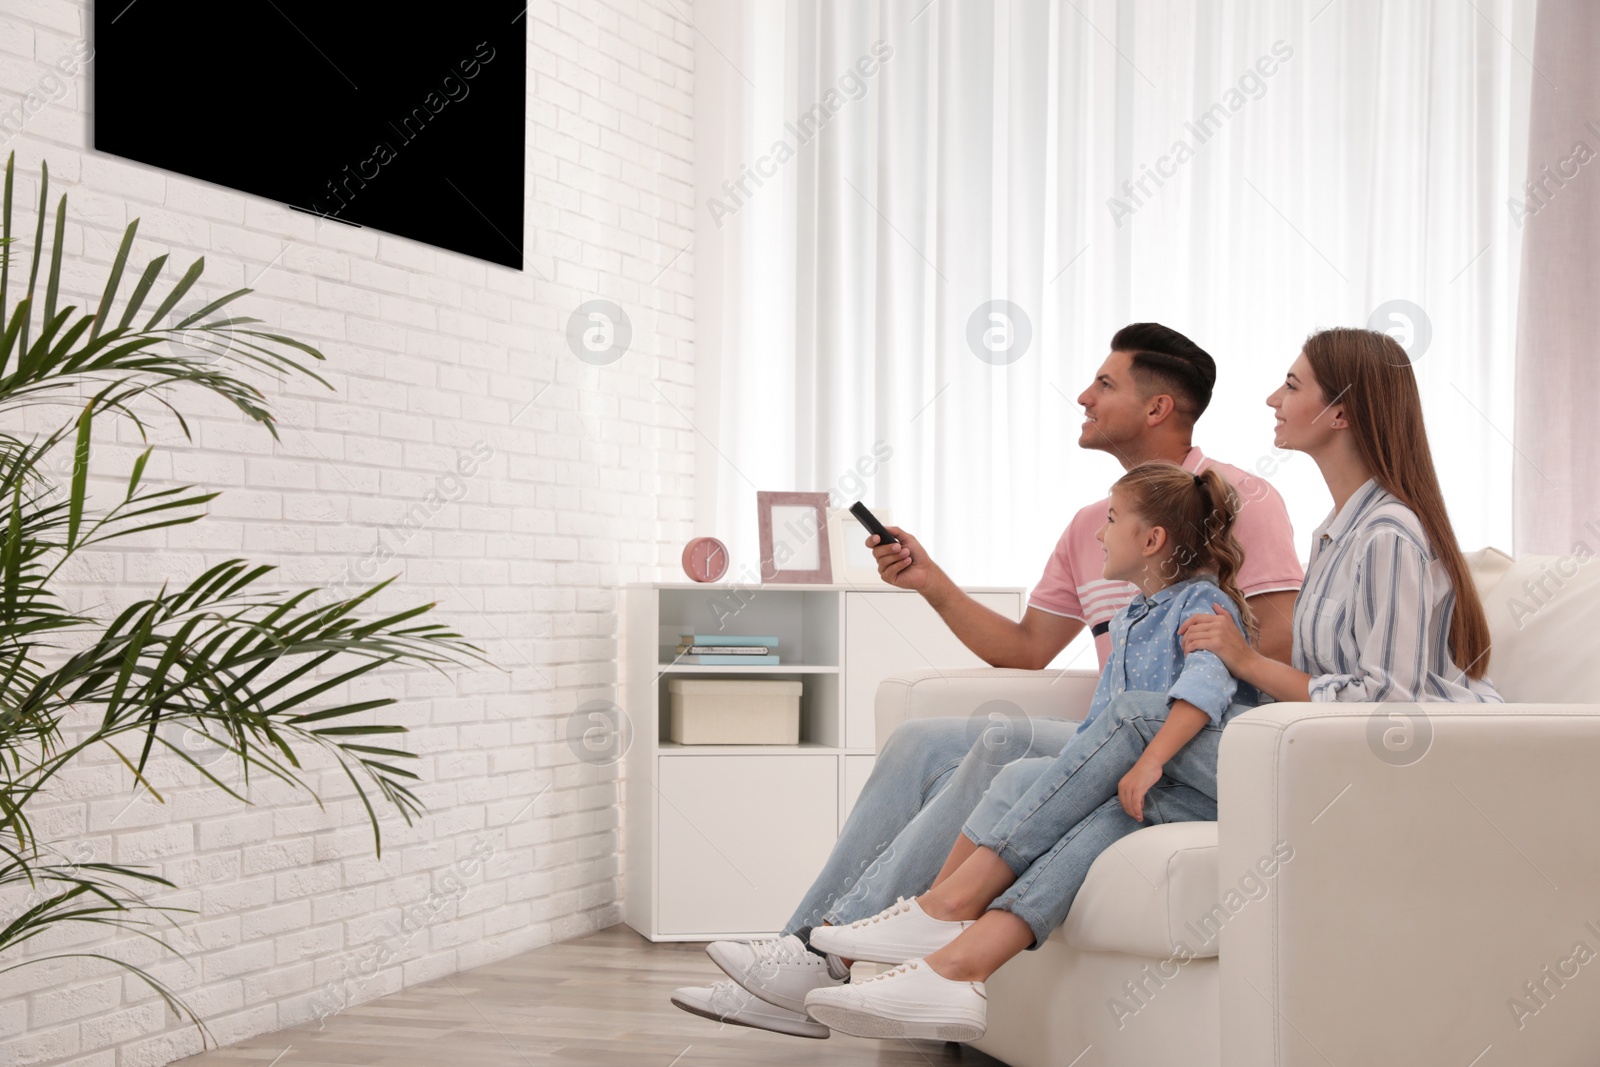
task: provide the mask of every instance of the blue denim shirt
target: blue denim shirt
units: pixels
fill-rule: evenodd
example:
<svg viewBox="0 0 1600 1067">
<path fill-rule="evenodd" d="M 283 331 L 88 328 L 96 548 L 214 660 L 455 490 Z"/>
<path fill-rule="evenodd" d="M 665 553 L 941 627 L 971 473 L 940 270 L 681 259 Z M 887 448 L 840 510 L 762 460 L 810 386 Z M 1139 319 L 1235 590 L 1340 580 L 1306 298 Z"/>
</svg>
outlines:
<svg viewBox="0 0 1600 1067">
<path fill-rule="evenodd" d="M 1195 614 L 1215 614 L 1215 604 L 1220 602 L 1244 632 L 1236 605 L 1210 576 L 1201 574 L 1170 585 L 1151 596 L 1137 595 L 1110 622 L 1111 651 L 1087 714 L 1079 729 L 1080 733 L 1114 697 L 1126 691 L 1165 692 L 1169 700 L 1184 699 L 1207 714 L 1214 725 L 1222 725 L 1224 712 L 1233 704 L 1255 706 L 1265 699 L 1255 687 L 1234 678 L 1214 653 L 1200 649 L 1185 656 L 1178 629 L 1184 621 Z"/>
</svg>

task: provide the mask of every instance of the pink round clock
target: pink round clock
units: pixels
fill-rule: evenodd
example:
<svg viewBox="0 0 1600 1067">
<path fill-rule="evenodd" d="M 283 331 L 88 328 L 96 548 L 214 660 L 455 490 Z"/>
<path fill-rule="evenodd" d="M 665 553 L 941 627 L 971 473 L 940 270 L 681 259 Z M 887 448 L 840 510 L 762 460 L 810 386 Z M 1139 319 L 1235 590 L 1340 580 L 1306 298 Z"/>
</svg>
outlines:
<svg viewBox="0 0 1600 1067">
<path fill-rule="evenodd" d="M 704 536 L 691 539 L 685 546 L 682 556 L 682 563 L 685 571 L 691 579 L 697 582 L 713 582 L 718 580 L 726 573 L 728 566 L 728 555 L 725 545 L 715 537 Z"/>
</svg>

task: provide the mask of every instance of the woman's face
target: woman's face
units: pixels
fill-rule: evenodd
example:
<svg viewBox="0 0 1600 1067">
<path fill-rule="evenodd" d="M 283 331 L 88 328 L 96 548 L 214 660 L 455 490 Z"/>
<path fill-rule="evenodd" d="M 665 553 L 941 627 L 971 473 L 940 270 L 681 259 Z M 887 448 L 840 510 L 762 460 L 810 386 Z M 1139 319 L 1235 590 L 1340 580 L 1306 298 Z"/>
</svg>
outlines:
<svg viewBox="0 0 1600 1067">
<path fill-rule="evenodd" d="M 1327 402 L 1308 361 L 1302 351 L 1287 372 L 1285 382 L 1267 398 L 1266 402 L 1276 413 L 1274 442 L 1276 447 L 1315 453 L 1331 440 L 1336 431 L 1335 423 L 1344 424 L 1342 404 Z"/>
<path fill-rule="evenodd" d="M 1146 556 L 1145 552 L 1154 531 L 1133 509 L 1124 491 L 1114 489 L 1111 494 L 1107 522 L 1097 531 L 1096 536 L 1103 546 L 1106 554 L 1102 575 L 1107 580 L 1137 582 L 1144 576 L 1148 563 L 1155 561 L 1155 556 Z"/>
</svg>

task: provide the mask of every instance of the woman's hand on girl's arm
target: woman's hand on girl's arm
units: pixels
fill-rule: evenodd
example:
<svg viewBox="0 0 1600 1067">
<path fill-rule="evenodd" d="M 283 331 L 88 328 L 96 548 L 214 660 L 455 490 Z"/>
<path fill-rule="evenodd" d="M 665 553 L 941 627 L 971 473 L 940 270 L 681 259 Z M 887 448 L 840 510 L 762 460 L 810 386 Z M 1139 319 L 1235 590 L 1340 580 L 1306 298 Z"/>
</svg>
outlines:
<svg viewBox="0 0 1600 1067">
<path fill-rule="evenodd" d="M 1232 675 L 1280 701 L 1308 702 L 1310 676 L 1288 665 L 1264 656 L 1248 644 L 1238 624 L 1221 604 L 1214 604 L 1217 613 L 1191 616 L 1178 627 L 1185 655 L 1197 650 L 1208 650 L 1220 659 Z"/>
<path fill-rule="evenodd" d="M 1238 669 L 1251 655 L 1258 655 L 1247 642 L 1239 625 L 1222 605 L 1214 603 L 1215 614 L 1198 614 L 1190 616 L 1177 628 L 1185 655 L 1198 650 L 1205 650 L 1214 653 L 1235 677 L 1242 677 Z"/>
</svg>

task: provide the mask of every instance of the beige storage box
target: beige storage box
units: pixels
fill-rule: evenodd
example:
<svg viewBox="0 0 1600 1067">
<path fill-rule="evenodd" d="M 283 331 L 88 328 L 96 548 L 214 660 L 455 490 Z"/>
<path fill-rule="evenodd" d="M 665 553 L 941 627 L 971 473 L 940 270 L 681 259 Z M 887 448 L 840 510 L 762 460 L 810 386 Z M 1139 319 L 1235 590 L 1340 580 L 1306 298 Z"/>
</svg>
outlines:
<svg viewBox="0 0 1600 1067">
<path fill-rule="evenodd" d="M 799 744 L 800 723 L 799 702 L 803 687 L 801 681 L 724 679 L 669 679 L 671 742 L 696 745 L 775 744 L 790 745 Z"/>
</svg>

